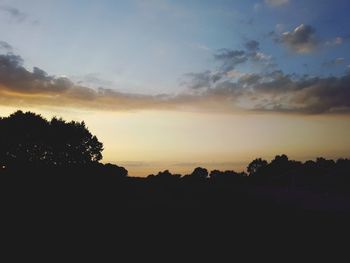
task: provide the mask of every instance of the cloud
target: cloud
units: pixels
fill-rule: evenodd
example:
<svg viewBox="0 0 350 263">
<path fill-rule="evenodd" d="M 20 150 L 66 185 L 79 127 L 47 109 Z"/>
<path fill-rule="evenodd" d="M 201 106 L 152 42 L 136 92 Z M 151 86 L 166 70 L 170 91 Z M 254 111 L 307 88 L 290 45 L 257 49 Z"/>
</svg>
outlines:
<svg viewBox="0 0 350 263">
<path fill-rule="evenodd" d="M 198 73 L 189 73 L 184 75 L 185 79 L 181 84 L 195 92 L 202 92 L 202 90 L 215 86 L 216 83 L 222 83 L 219 85 L 231 85 L 230 83 L 235 80 L 244 75 L 244 73 L 235 69 L 247 63 L 252 67 L 264 69 L 270 69 L 275 67 L 274 61 L 272 57 L 260 51 L 260 43 L 255 40 L 249 40 L 244 43 L 245 50 L 221 49 L 214 53 L 214 58 L 217 63 L 219 63 L 219 69 L 214 71 L 208 70 Z"/>
<path fill-rule="evenodd" d="M 222 62 L 222 68 L 224 71 L 228 71 L 233 70 L 236 66 L 245 62 L 248 60 L 248 56 L 245 50 L 238 50 L 220 49 L 215 55 L 214 53 L 214 58 L 218 61 Z"/>
<path fill-rule="evenodd" d="M 275 31 L 280 34 L 281 33 L 284 31 L 285 27 L 285 25 L 283 24 L 276 24 L 275 27 Z"/>
<path fill-rule="evenodd" d="M 259 72 L 251 73 L 244 73 L 236 70 L 237 67 L 247 62 L 263 65 L 268 65 L 273 63 L 271 57 L 261 52 L 257 41 L 249 41 L 245 43 L 246 50 L 232 50 L 226 49 L 214 55 L 215 59 L 222 63 L 221 71 L 217 72 L 205 71 L 200 75 L 192 74 L 193 82 L 197 84 L 194 90 L 203 98 L 208 101 L 217 101 L 221 109 L 227 111 L 238 111 L 283 112 L 306 114 L 343 113 L 350 114 L 350 72 L 340 77 L 313 77 L 306 75 L 286 74 L 280 70 L 276 70 L 276 66 L 265 68 Z M 340 65 L 345 63 L 345 58 L 338 58 L 327 62 L 327 66 Z M 214 74 L 222 76 L 215 81 L 211 81 Z M 188 85 L 188 89 L 193 89 L 194 85 Z"/>
<path fill-rule="evenodd" d="M 238 81 L 234 82 L 227 81 L 219 83 L 215 86 L 205 91 L 205 96 L 221 98 L 224 101 L 229 101 L 240 108 L 250 111 L 289 112 L 308 114 L 341 113 L 350 113 L 350 73 L 340 77 L 314 77 L 291 75 L 285 74 L 281 71 L 274 71 L 266 74 L 247 74 L 241 77 Z"/>
<path fill-rule="evenodd" d="M 337 58 L 335 59 L 329 60 L 324 62 L 322 65 L 323 67 L 327 67 L 327 68 L 341 65 L 345 64 L 346 60 L 343 58 Z"/>
<path fill-rule="evenodd" d="M 182 82 L 182 85 L 186 85 L 189 88 L 194 90 L 203 88 L 207 88 L 211 86 L 214 81 L 215 83 L 216 79 L 214 75 L 213 75 L 211 71 L 207 70 L 209 71 L 206 71 L 198 73 L 189 73 L 185 74 L 185 76 L 186 80 Z"/>
<path fill-rule="evenodd" d="M 205 44 L 195 43 L 189 43 L 188 46 L 194 49 L 200 50 L 203 51 L 210 51 L 211 49 L 207 46 Z"/>
<path fill-rule="evenodd" d="M 256 64 L 263 63 L 266 67 L 268 63 L 272 65 L 272 57 L 267 55 L 260 51 L 260 43 L 255 40 L 250 40 L 244 43 L 245 50 L 237 50 L 223 49 L 219 50 L 215 55 L 214 53 L 214 58 L 218 61 L 222 63 L 221 68 L 224 72 L 227 72 L 233 70 L 238 66 L 247 62 L 252 62 Z"/>
<path fill-rule="evenodd" d="M 77 76 L 73 76 L 71 77 L 76 83 L 80 85 L 84 85 L 90 87 L 111 87 L 114 85 L 115 85 L 113 81 L 111 81 L 101 78 L 101 76 L 97 73 L 88 73 L 88 74 Z"/>
<path fill-rule="evenodd" d="M 87 109 L 121 111 L 154 109 L 161 110 L 181 110 L 236 113 L 237 112 L 290 112 L 302 114 L 350 113 L 350 72 L 340 77 L 322 77 L 300 76 L 293 74 L 286 74 L 279 70 L 259 73 L 245 73 L 236 71 L 220 72 L 205 71 L 196 75 L 192 73 L 191 77 L 202 82 L 189 84 L 187 91 L 179 94 L 162 94 L 156 95 L 132 94 L 104 88 L 94 89 L 78 84 L 67 78 L 51 76 L 43 70 L 35 67 L 30 71 L 24 68 L 22 57 L 13 54 L 0 55 L 0 104 L 15 106 L 47 106 L 81 108 Z M 247 50 L 242 53 L 225 51 L 217 58 L 225 65 L 227 57 L 236 60 L 236 54 L 252 59 L 252 55 Z M 225 73 L 227 75 L 214 79 L 216 75 Z"/>
<path fill-rule="evenodd" d="M 266 69 L 274 67 L 275 65 L 272 57 L 260 51 L 259 47 L 260 43 L 255 40 L 250 40 L 244 43 L 245 50 L 220 49 L 214 54 L 214 60 L 220 64 L 219 70 L 213 71 L 208 70 L 203 72 L 197 73 L 191 73 L 185 74 L 186 80 L 181 83 L 190 88 L 195 90 L 203 88 L 207 88 L 219 81 L 229 78 L 236 78 L 241 75 L 236 69 L 238 67 L 246 63 L 250 63 L 252 65 L 256 67 L 261 67 Z"/>
<path fill-rule="evenodd" d="M 23 105 L 49 105 L 61 107 L 71 106 L 72 107 L 95 108 L 116 110 L 127 109 L 160 108 L 168 101 L 168 96 L 156 96 L 122 93 L 108 89 L 101 88 L 97 90 L 76 84 L 68 78 L 51 76 L 47 74 L 44 70 L 34 67 L 32 72 L 23 67 L 23 61 L 21 57 L 13 54 L 0 55 L 0 103 L 3 105 L 14 105 L 18 106 Z"/>
<path fill-rule="evenodd" d="M 9 53 L 0 55 L 0 105 L 14 106 L 18 107 L 25 106 L 32 106 L 39 107 L 44 106 L 70 108 L 78 108 L 99 110 L 120 111 L 155 109 L 160 110 L 204 110 L 214 109 L 221 110 L 217 101 L 213 98 L 203 96 L 189 92 L 181 94 L 160 94 L 156 95 L 136 94 L 121 92 L 111 89 L 101 88 L 95 89 L 80 85 L 65 77 L 58 77 L 50 75 L 40 68 L 34 67 L 32 71 L 27 70 L 23 65 L 23 60 L 20 56 Z"/>
<path fill-rule="evenodd" d="M 330 39 L 324 42 L 325 46 L 332 47 L 336 47 L 344 44 L 349 42 L 350 38 L 350 35 L 345 35 L 341 36 L 338 36 L 332 39 Z"/>
<path fill-rule="evenodd" d="M 337 46 L 343 44 L 344 40 L 344 38 L 342 37 L 336 37 L 333 39 L 329 40 L 325 42 L 325 45 L 330 46 Z"/>
<path fill-rule="evenodd" d="M 290 32 L 285 32 L 275 38 L 275 41 L 284 45 L 289 49 L 294 52 L 299 53 L 309 53 L 315 50 L 320 42 L 316 39 L 315 33 L 315 29 L 312 26 L 308 25 L 301 24 L 292 31 Z"/>
<path fill-rule="evenodd" d="M 265 3 L 266 4 L 273 7 L 282 6 L 289 3 L 289 0 L 266 0 L 264 1 Z"/>
<path fill-rule="evenodd" d="M 246 49 L 250 51 L 258 51 L 259 49 L 259 45 L 261 44 L 257 41 L 255 40 L 251 40 L 249 41 L 248 41 L 244 44 Z"/>
<path fill-rule="evenodd" d="M 14 7 L 5 5 L 1 5 L 0 7 L 0 11 L 1 11 L 8 14 L 11 18 L 18 22 L 23 22 L 27 17 L 27 15 L 18 9 Z"/>
<path fill-rule="evenodd" d="M 0 50 L 2 50 L 6 52 L 11 52 L 13 51 L 13 47 L 11 45 L 4 41 L 0 41 Z"/>
<path fill-rule="evenodd" d="M 350 39 L 350 35 L 338 36 L 333 38 L 327 39 L 321 39 L 316 36 L 316 29 L 309 25 L 302 24 L 297 27 L 292 31 L 288 31 L 284 32 L 284 25 L 278 23 L 275 27 L 275 31 L 270 32 L 268 35 L 273 38 L 274 41 L 283 45 L 290 50 L 297 53 L 301 54 L 310 53 L 314 51 L 319 47 L 336 47 L 341 45 L 345 43 Z"/>
</svg>

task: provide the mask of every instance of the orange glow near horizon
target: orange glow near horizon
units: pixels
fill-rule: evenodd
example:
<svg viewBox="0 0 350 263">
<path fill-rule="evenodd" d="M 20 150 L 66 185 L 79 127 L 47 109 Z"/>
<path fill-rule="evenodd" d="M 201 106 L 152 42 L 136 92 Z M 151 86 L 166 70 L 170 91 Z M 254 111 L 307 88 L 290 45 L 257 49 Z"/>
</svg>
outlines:
<svg viewBox="0 0 350 263">
<path fill-rule="evenodd" d="M 314 115 L 302 116 L 275 114 L 215 114 L 188 112 L 160 111 L 111 112 L 39 108 L 34 109 L 22 108 L 23 112 L 29 110 L 40 114 L 47 118 L 57 116 L 69 120 L 85 121 L 90 131 L 97 136 L 104 145 L 103 162 L 109 162 L 121 165 L 128 169 L 130 176 L 143 176 L 163 170 L 168 169 L 172 172 L 184 174 L 189 173 L 197 166 L 202 166 L 210 170 L 217 169 L 242 171 L 250 161 L 257 157 L 261 157 L 270 160 L 276 155 L 285 153 L 292 159 L 300 160 L 313 159 L 319 156 L 333 159 L 350 156 L 350 138 L 348 134 L 350 127 L 349 116 L 318 116 Z M 7 116 L 18 109 L 11 107 L 1 107 L 1 116 Z"/>
</svg>

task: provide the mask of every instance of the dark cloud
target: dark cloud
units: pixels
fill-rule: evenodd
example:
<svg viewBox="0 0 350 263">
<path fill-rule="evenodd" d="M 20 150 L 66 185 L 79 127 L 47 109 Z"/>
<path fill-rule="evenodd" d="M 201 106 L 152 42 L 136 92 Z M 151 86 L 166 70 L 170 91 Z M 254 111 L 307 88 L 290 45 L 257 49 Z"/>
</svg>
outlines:
<svg viewBox="0 0 350 263">
<path fill-rule="evenodd" d="M 187 93 L 175 95 L 169 94 L 148 95 L 142 94 L 132 94 L 104 88 L 95 89 L 80 85 L 65 77 L 61 77 L 51 76 L 42 69 L 34 67 L 32 71 L 27 70 L 23 65 L 22 57 L 9 53 L 5 55 L 0 55 L 0 105 L 21 106 L 46 106 L 80 108 L 90 109 L 119 111 L 132 110 L 154 109 L 169 110 L 173 109 L 182 110 L 193 110 L 214 108 L 218 108 L 220 102 L 213 100 L 207 96 L 203 96 L 196 94 Z"/>
<path fill-rule="evenodd" d="M 187 86 L 188 88 L 196 90 L 197 89 L 205 88 L 209 88 L 212 84 L 214 82 L 220 79 L 220 77 L 216 77 L 210 72 L 212 71 L 203 71 L 205 72 L 195 73 L 191 73 L 185 74 L 185 77 L 186 79 L 182 84 Z"/>
<path fill-rule="evenodd" d="M 312 77 L 307 75 L 287 74 L 280 70 L 277 70 L 272 67 L 256 73 L 250 73 L 230 74 L 238 65 L 249 62 L 261 65 L 267 65 L 272 64 L 272 58 L 259 51 L 259 46 L 257 41 L 250 41 L 245 44 L 246 50 L 230 50 L 226 49 L 215 55 L 216 60 L 222 63 L 221 71 L 214 74 L 222 76 L 213 82 L 213 73 L 210 71 L 206 71 L 197 75 L 193 73 L 189 76 L 193 78 L 192 82 L 187 86 L 191 89 L 200 89 L 201 92 L 196 95 L 201 97 L 205 101 L 217 102 L 216 106 L 226 111 L 235 111 L 239 110 L 250 111 L 281 112 L 289 112 L 307 114 L 342 113 L 350 113 L 350 73 L 340 77 Z M 342 64 L 346 62 L 342 57 L 328 62 L 328 64 Z"/>
<path fill-rule="evenodd" d="M 2 50 L 6 52 L 11 52 L 13 51 L 13 47 L 11 45 L 4 41 L 0 41 L 0 50 Z"/>
<path fill-rule="evenodd" d="M 275 67 L 272 57 L 267 55 L 260 51 L 259 46 L 259 42 L 255 40 L 249 40 L 244 45 L 246 50 L 241 50 L 221 49 L 216 52 L 214 56 L 215 61 L 219 63 L 219 70 L 213 72 L 209 70 L 199 73 L 191 73 L 185 74 L 186 80 L 181 83 L 185 85 L 189 88 L 194 90 L 211 87 L 213 85 L 217 82 L 222 81 L 229 79 L 236 78 L 241 74 L 235 71 L 236 68 L 246 63 L 249 63 L 262 68 L 267 69 Z"/>
<path fill-rule="evenodd" d="M 256 64 L 264 64 L 265 67 L 267 64 L 272 65 L 272 57 L 265 54 L 259 51 L 259 47 L 260 43 L 255 40 L 249 40 L 244 45 L 246 50 L 237 50 L 223 49 L 219 50 L 215 55 L 214 53 L 214 57 L 217 61 L 222 62 L 221 69 L 226 72 L 230 71 L 234 69 L 238 66 L 247 62 L 252 62 Z"/>
<path fill-rule="evenodd" d="M 97 90 L 76 84 L 69 79 L 64 77 L 49 76 L 44 70 L 34 67 L 32 73 L 23 67 L 23 61 L 21 57 L 13 54 L 0 55 L 0 104 L 6 104 L 17 105 L 17 104 L 40 105 L 66 106 L 107 109 L 132 109 L 145 108 L 160 107 L 167 101 L 167 97 L 160 98 L 160 97 L 136 95 L 124 93 L 120 93 L 115 91 L 101 88 Z"/>
<path fill-rule="evenodd" d="M 319 43 L 315 35 L 315 30 L 312 26 L 308 25 L 301 24 L 292 31 L 290 32 L 285 32 L 280 35 L 273 34 L 271 35 L 275 36 L 275 41 L 284 45 L 289 49 L 297 53 L 309 53 L 315 50 L 317 47 Z"/>
<path fill-rule="evenodd" d="M 250 51 L 258 51 L 259 49 L 259 45 L 261 44 L 257 41 L 255 40 L 251 40 L 249 41 L 248 41 L 244 44 L 246 49 Z"/>
<path fill-rule="evenodd" d="M 245 62 L 248 60 L 248 56 L 245 50 L 238 50 L 220 49 L 215 55 L 214 53 L 214 58 L 218 61 L 222 62 L 222 68 L 224 71 L 228 71 L 233 70 L 236 66 Z"/>
<path fill-rule="evenodd" d="M 18 22 L 23 22 L 27 17 L 27 15 L 18 9 L 14 7 L 5 5 L 1 5 L 0 7 L 0 11 L 7 13 L 10 17 Z"/>
<path fill-rule="evenodd" d="M 7 87 L 10 87 L 12 92 L 24 93 L 35 93 L 44 91 L 51 92 L 62 92 L 69 88 L 72 84 L 68 79 L 64 78 L 56 78 L 48 76 L 47 77 L 47 73 L 40 69 L 35 67 L 32 72 L 27 71 L 22 65 L 23 61 L 21 57 L 13 54 L 9 54 L 5 55 L 0 55 L 0 76 L 1 84 Z"/>
<path fill-rule="evenodd" d="M 285 74 L 281 71 L 275 71 L 267 74 L 247 74 L 243 76 L 236 82 L 231 82 L 227 81 L 219 84 L 207 90 L 207 95 L 224 95 L 226 100 L 233 101 L 247 110 L 304 113 L 311 114 L 334 113 L 350 113 L 350 73 L 340 77 L 315 77 L 292 75 Z"/>
</svg>

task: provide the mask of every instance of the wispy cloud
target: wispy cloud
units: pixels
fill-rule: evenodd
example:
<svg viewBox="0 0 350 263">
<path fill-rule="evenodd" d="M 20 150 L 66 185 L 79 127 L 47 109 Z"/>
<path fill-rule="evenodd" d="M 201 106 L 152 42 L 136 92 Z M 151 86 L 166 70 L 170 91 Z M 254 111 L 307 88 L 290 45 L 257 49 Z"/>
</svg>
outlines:
<svg viewBox="0 0 350 263">
<path fill-rule="evenodd" d="M 11 6 L 5 5 L 0 5 L 0 11 L 5 13 L 11 17 L 11 19 L 15 20 L 17 22 L 24 22 L 27 17 L 27 15 L 23 12 L 17 8 Z"/>
<path fill-rule="evenodd" d="M 336 37 L 333 39 L 327 41 L 324 43 L 328 46 L 337 46 L 343 44 L 344 40 L 344 38 L 339 36 L 337 37 Z"/>
<path fill-rule="evenodd" d="M 4 41 L 0 41 L 0 50 L 7 52 L 11 52 L 13 51 L 13 47 L 8 43 Z"/>
<path fill-rule="evenodd" d="M 189 43 L 188 46 L 194 49 L 205 51 L 210 51 L 211 49 L 207 46 L 203 44 L 197 43 Z"/>
<path fill-rule="evenodd" d="M 263 2 L 268 5 L 274 7 L 282 6 L 287 4 L 291 1 L 287 0 L 266 0 Z"/>
<path fill-rule="evenodd" d="M 332 47 L 336 47 L 341 45 L 348 44 L 350 39 L 350 35 L 348 34 L 349 35 L 338 36 L 331 39 L 327 40 L 324 42 L 325 46 Z"/>
</svg>

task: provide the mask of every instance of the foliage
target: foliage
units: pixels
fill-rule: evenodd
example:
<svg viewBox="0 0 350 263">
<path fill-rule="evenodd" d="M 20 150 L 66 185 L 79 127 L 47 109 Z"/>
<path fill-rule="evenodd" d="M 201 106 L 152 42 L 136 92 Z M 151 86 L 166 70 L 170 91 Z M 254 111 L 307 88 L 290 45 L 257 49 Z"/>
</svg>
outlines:
<svg viewBox="0 0 350 263">
<path fill-rule="evenodd" d="M 61 166 L 89 164 L 87 163 L 97 162 L 102 159 L 103 144 L 98 141 L 97 137 L 92 135 L 86 126 L 84 122 L 77 122 L 73 121 L 69 122 L 54 117 L 50 122 L 41 116 L 31 112 L 26 112 L 18 111 L 8 117 L 0 119 L 0 161 L 2 165 L 8 167 L 18 165 L 32 165 L 37 166 L 48 165 Z"/>
</svg>

